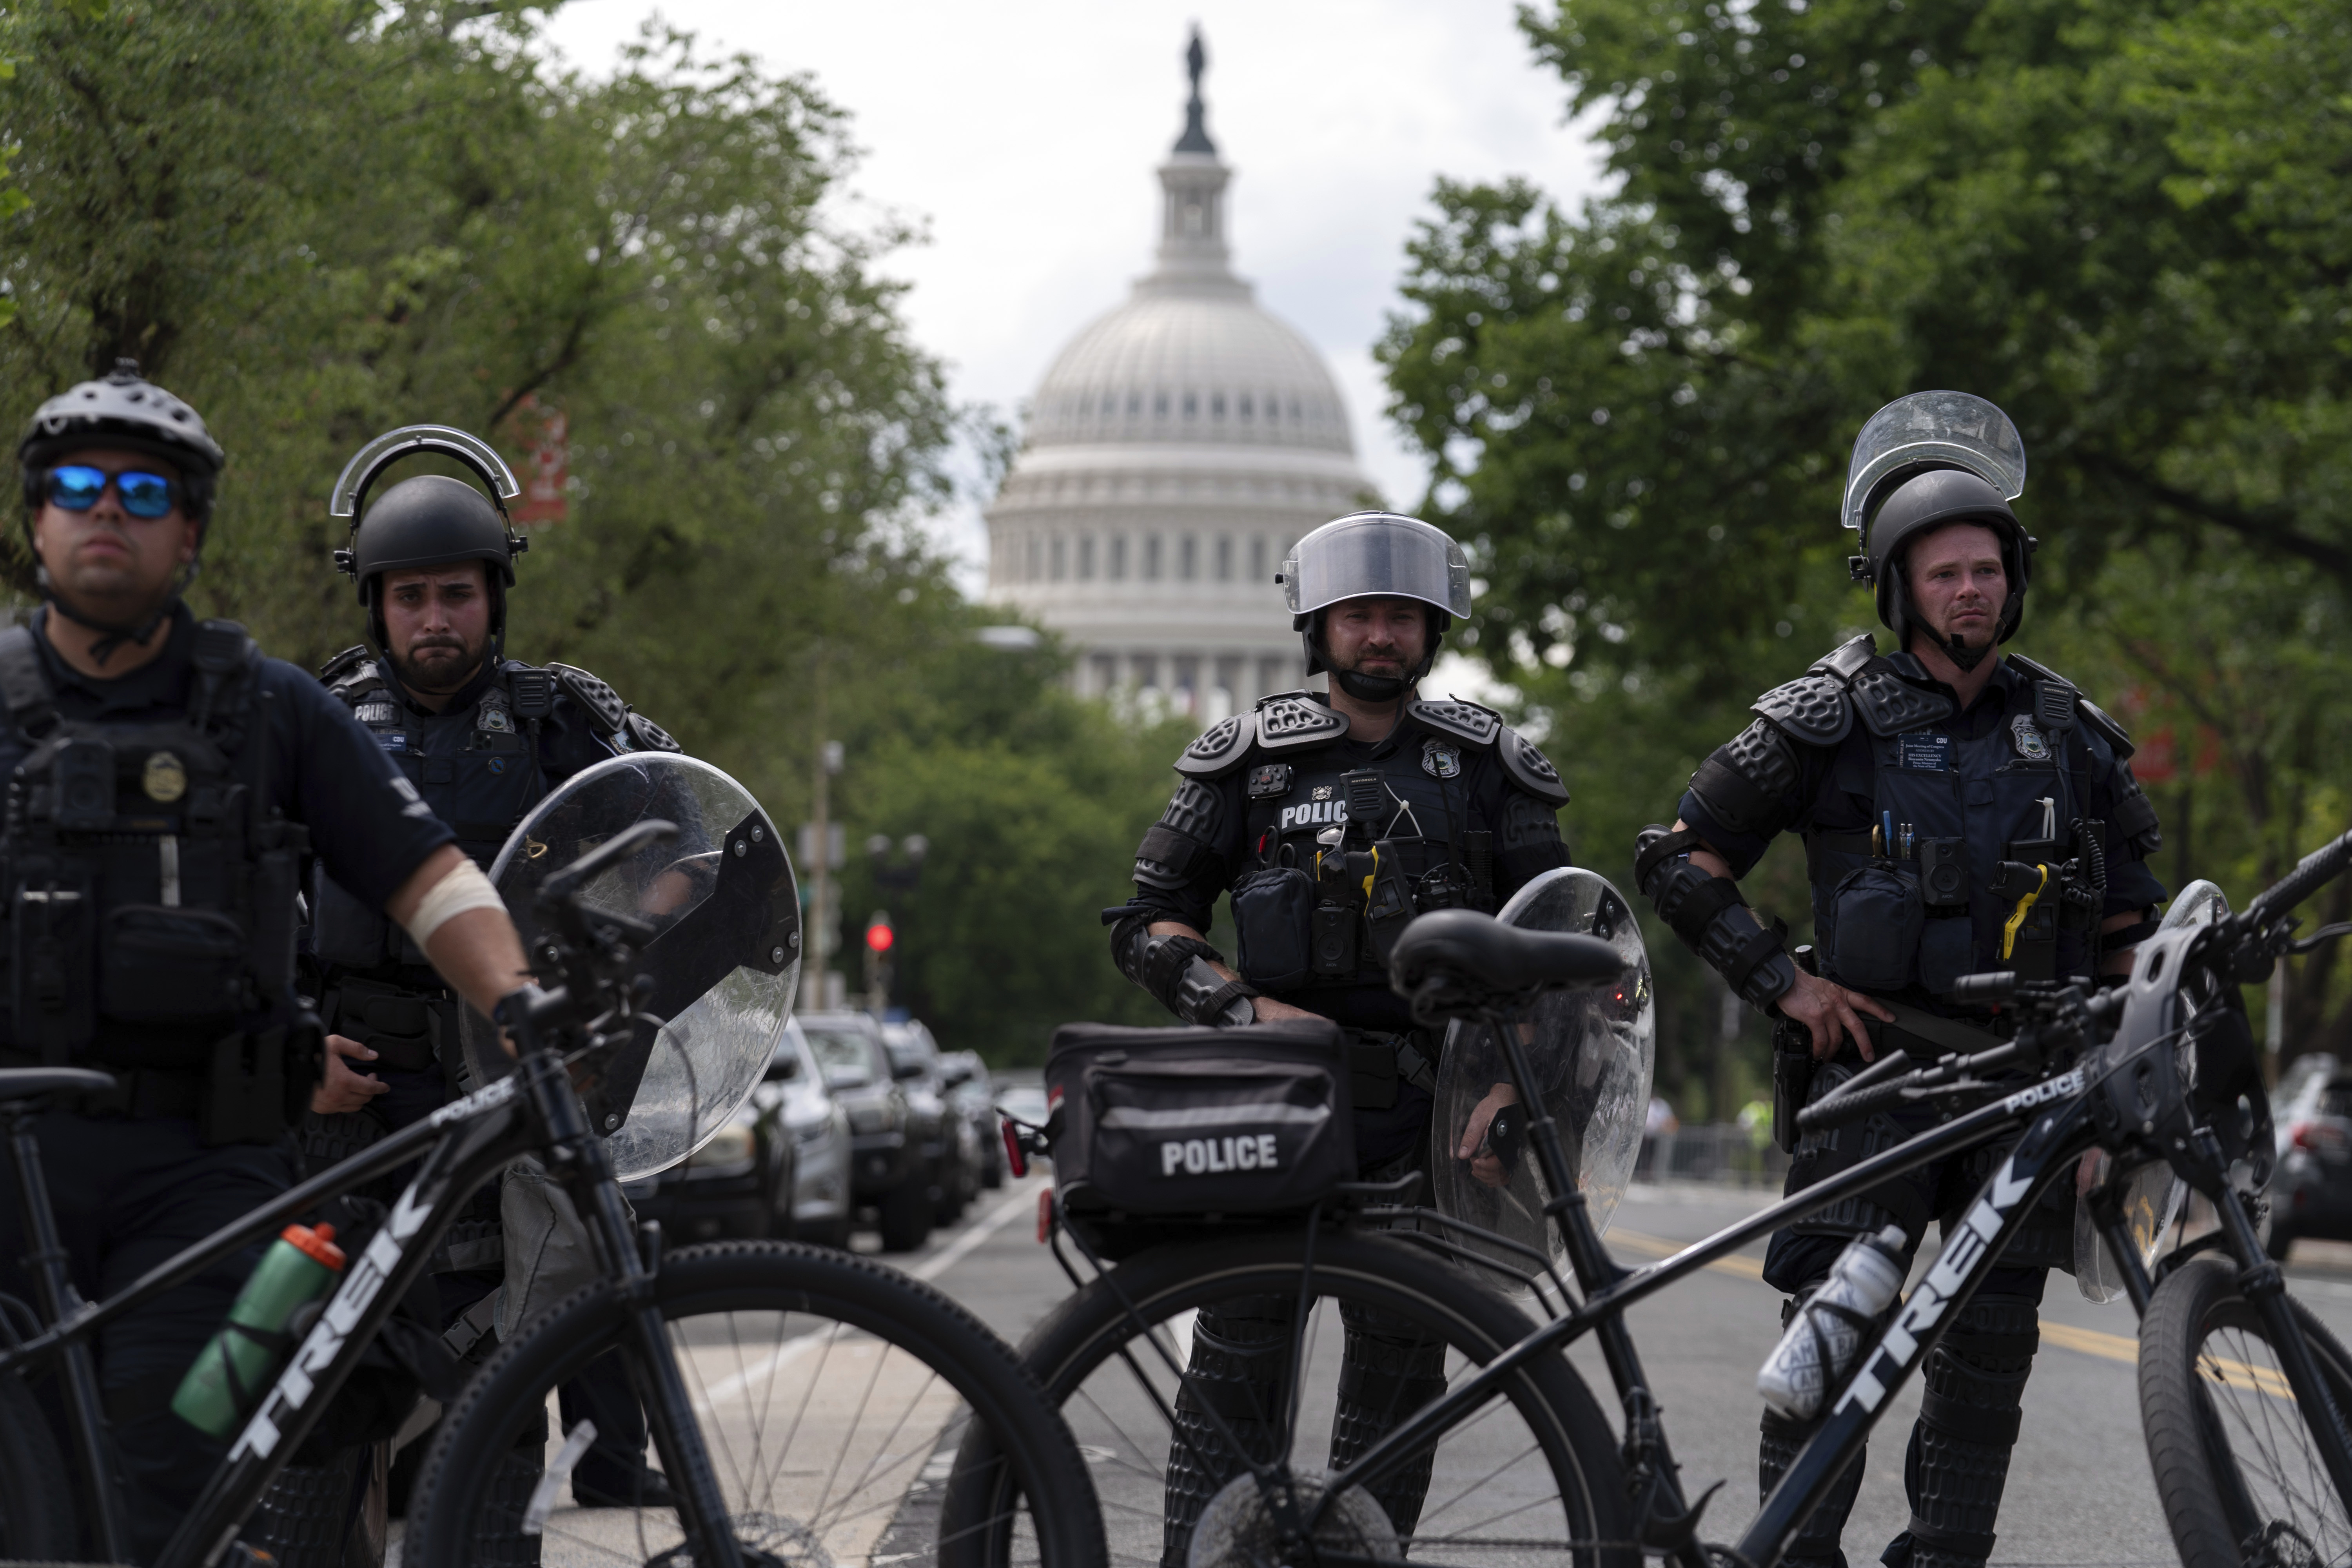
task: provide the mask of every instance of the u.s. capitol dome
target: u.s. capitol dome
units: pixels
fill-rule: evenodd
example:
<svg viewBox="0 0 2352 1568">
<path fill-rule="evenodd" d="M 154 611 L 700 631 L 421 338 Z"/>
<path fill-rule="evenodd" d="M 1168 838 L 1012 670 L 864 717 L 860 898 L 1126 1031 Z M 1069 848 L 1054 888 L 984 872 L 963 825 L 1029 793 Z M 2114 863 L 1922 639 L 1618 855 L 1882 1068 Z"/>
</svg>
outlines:
<svg viewBox="0 0 2352 1568">
<path fill-rule="evenodd" d="M 1154 692 L 1205 724 L 1267 692 L 1301 686 L 1305 665 L 1274 574 L 1299 534 L 1375 499 L 1355 460 L 1346 409 L 1322 357 L 1301 335 L 1254 302 L 1252 287 L 1231 271 L 1224 198 L 1231 174 L 1205 132 L 1197 37 L 1185 130 L 1158 174 L 1164 195 L 1156 268 L 1133 283 L 1129 300 L 1086 326 L 1058 354 L 1034 395 L 1023 447 L 989 511 L 991 600 L 1031 612 L 1079 650 L 1079 690 Z"/>
</svg>

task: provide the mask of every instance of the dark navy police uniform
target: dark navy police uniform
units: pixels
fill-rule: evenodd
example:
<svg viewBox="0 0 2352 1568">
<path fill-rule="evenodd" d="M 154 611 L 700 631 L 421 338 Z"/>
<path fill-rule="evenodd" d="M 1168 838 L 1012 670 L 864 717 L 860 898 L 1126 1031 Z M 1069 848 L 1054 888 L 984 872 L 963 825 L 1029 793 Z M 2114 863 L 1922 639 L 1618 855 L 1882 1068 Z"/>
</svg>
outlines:
<svg viewBox="0 0 2352 1568">
<path fill-rule="evenodd" d="M 1806 844 L 1819 973 L 1895 1009 L 1895 1024 L 1870 1023 L 1874 1050 L 1905 1049 L 1927 1061 L 1979 1035 L 1990 1048 L 1998 1020 L 1946 999 L 1959 975 L 2011 968 L 2031 978 L 2095 974 L 2104 920 L 2152 908 L 2168 896 L 2145 858 L 2161 842 L 2155 812 L 2130 773 L 2128 736 L 2063 678 L 2014 654 L 2002 658 L 1979 699 L 1967 709 L 1908 652 L 1880 656 L 1868 636 L 1849 642 L 1755 704 L 1758 720 L 1701 764 L 1680 805 L 1681 817 L 1743 878 L 1780 832 L 1799 833 Z M 1923 1565 L 1983 1560 L 2037 1334 L 2036 1309 L 2050 1266 L 2072 1268 L 2072 1184 L 2061 1183 L 1929 1362 L 1928 1388 L 1910 1461 L 1915 1517 L 1886 1559 Z M 1763 1277 L 1779 1290 L 1800 1294 L 1819 1284 L 1851 1237 L 1896 1223 L 1916 1249 L 1931 1217 L 1949 1226 L 1988 1176 L 1997 1152 L 1935 1163 L 1774 1234 Z M 1801 1139 L 1785 1188 L 1791 1194 L 1934 1125 L 1932 1111 L 1909 1111 Z M 1843 1563 L 1836 1540 L 1853 1493 L 1849 1485 L 1790 1549 L 1792 1563 Z M 1822 1100 L 1864 1065 L 1850 1041 L 1813 1074 L 1807 1101 Z M 1796 1444 L 1766 1419 L 1767 1477 L 1776 1447 Z M 1937 1489 L 1916 1484 L 1925 1454 L 1939 1472 Z M 2068 889 L 2056 872 L 2070 860 L 2084 869 Z"/>
<path fill-rule="evenodd" d="M 121 1087 L 104 1101 L 51 1112 L 38 1129 L 48 1184 L 77 1289 L 96 1300 L 290 1187 L 298 1159 L 287 1130 L 310 1094 L 313 1058 L 293 1022 L 289 994 L 300 858 L 307 851 L 357 898 L 380 908 L 451 835 L 370 734 L 303 670 L 260 656 L 233 623 L 196 621 L 179 605 L 160 657 L 116 679 L 79 675 L 57 657 L 42 633 L 48 609 L 0 637 L 1 763 L 15 776 L 6 826 L 9 1007 L 0 1011 L 0 1064 L 75 1061 L 116 1071 Z M 142 1562 L 160 1551 L 226 1450 L 168 1411 L 178 1380 L 220 1322 L 261 1254 L 256 1245 L 115 1323 L 96 1343 L 101 1389 L 129 1492 L 134 1546 Z M 16 1194 L 0 1202 L 0 1290 L 31 1300 Z"/>
</svg>

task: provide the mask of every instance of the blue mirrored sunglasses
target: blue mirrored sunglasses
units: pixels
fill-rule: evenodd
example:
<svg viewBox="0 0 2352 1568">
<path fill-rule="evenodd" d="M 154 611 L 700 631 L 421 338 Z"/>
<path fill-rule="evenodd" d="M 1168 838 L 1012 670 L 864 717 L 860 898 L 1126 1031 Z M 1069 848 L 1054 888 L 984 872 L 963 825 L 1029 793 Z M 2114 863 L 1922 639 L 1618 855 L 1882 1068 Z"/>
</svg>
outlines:
<svg viewBox="0 0 2352 1568">
<path fill-rule="evenodd" d="M 83 512 L 96 505 L 110 481 L 125 511 L 135 517 L 151 520 L 166 516 L 179 501 L 179 487 L 173 479 L 152 472 L 131 470 L 110 476 L 105 470 L 87 465 L 63 465 L 49 470 L 46 494 L 49 503 L 68 511 Z"/>
</svg>

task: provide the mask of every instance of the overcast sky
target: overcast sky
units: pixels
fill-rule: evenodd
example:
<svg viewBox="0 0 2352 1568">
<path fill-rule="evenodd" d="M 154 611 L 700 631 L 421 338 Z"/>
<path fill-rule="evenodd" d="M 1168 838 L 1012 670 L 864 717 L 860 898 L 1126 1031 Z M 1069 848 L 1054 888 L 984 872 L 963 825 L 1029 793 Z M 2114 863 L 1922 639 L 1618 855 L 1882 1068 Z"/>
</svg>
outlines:
<svg viewBox="0 0 2352 1568">
<path fill-rule="evenodd" d="M 552 23 L 553 40 L 581 68 L 599 70 L 651 15 L 760 58 L 776 72 L 806 71 L 854 118 L 854 138 L 866 152 L 854 186 L 863 203 L 922 222 L 929 243 L 893 257 L 887 269 L 912 284 L 906 310 L 919 342 L 949 363 L 955 397 L 1012 411 L 1026 399 L 1058 350 L 1089 319 L 1120 302 L 1157 242 L 1157 164 L 1181 131 L 1187 26 L 1199 22 L 1208 48 L 1209 132 L 1235 174 L 1229 216 L 1237 271 L 1257 284 L 1259 300 L 1320 346 L 1339 379 L 1365 468 L 1392 504 L 1418 498 L 1422 474 L 1384 418 L 1371 348 L 1395 302 L 1404 244 L 1438 174 L 1485 179 L 1517 173 L 1570 198 L 1593 187 L 1597 159 L 1580 129 L 1563 124 L 1560 80 L 1534 63 L 1506 0 L 888 0 L 879 4 L 765 0 L 571 0 Z M 984 542 L 976 500 L 939 525 L 977 590 Z"/>
</svg>

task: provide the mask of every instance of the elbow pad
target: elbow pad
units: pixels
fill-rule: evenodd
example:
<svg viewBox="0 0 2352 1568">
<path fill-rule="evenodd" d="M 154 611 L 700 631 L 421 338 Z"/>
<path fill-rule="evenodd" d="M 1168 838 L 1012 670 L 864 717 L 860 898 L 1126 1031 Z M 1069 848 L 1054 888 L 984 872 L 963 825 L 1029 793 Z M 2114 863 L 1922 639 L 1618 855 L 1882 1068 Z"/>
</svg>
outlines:
<svg viewBox="0 0 2352 1568">
<path fill-rule="evenodd" d="M 1111 934 L 1113 956 L 1122 973 L 1186 1023 L 1214 1027 L 1240 1026 L 1255 1021 L 1250 1000 L 1260 994 L 1244 981 L 1228 980 L 1211 967 L 1210 960 L 1221 958 L 1205 942 L 1184 936 L 1153 936 L 1149 933 L 1150 913 L 1132 913 L 1118 921 Z"/>
<path fill-rule="evenodd" d="M 1696 834 L 1651 826 L 1637 837 L 1636 880 L 1660 917 L 1695 952 L 1720 973 L 1737 994 L 1761 1010 L 1795 984 L 1795 969 L 1779 930 L 1765 928 L 1744 904 L 1736 882 L 1710 874 L 1689 860 L 1688 850 L 1699 842 Z"/>
</svg>

